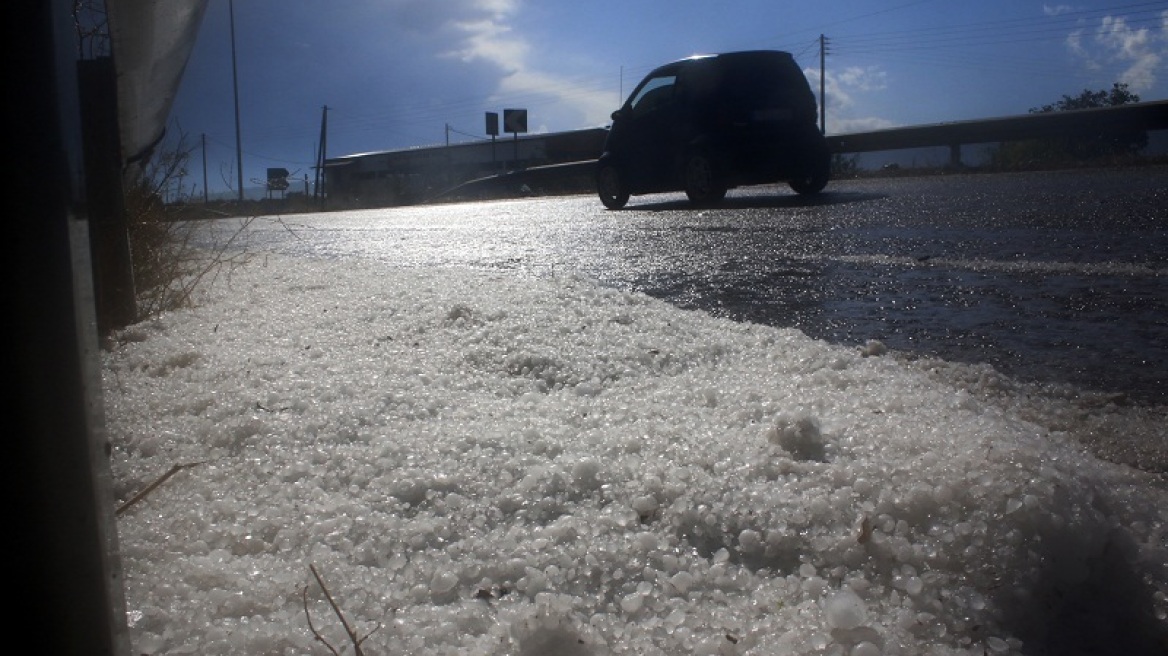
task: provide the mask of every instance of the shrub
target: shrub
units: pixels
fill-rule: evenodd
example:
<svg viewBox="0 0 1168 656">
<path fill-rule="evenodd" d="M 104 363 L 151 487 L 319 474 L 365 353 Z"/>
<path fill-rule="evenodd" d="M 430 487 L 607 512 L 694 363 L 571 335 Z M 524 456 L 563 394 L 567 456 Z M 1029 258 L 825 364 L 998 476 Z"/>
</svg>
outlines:
<svg viewBox="0 0 1168 656">
<path fill-rule="evenodd" d="M 1026 140 L 1002 144 L 991 156 L 995 168 L 1007 170 L 1034 168 L 1041 166 L 1070 166 L 1083 163 L 1128 164 L 1139 160 L 1141 151 L 1148 145 L 1148 134 L 1143 130 L 1120 127 L 1090 134 Z M 1140 101 L 1140 96 L 1129 91 L 1127 83 L 1115 83 L 1110 90 L 1085 90 L 1075 97 L 1065 95 L 1057 102 L 1030 109 L 1030 113 L 1034 114 L 1118 106 Z"/>
<path fill-rule="evenodd" d="M 192 151 L 181 136 L 172 148 L 158 153 L 126 183 L 125 205 L 133 271 L 137 293 L 138 320 L 154 317 L 171 310 L 193 305 L 195 290 L 211 284 L 221 275 L 244 263 L 248 257 L 245 239 L 247 227 L 254 217 L 233 219 L 238 222 L 225 226 L 227 219 L 205 220 L 208 214 L 197 206 L 181 201 L 187 191 L 181 186 Z M 166 202 L 172 195 L 178 202 Z"/>
</svg>

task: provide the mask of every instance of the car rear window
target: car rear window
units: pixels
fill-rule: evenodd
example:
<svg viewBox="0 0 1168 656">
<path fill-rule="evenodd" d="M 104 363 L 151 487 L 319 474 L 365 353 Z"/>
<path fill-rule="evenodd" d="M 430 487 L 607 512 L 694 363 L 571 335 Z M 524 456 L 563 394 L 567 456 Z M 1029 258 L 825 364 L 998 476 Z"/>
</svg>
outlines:
<svg viewBox="0 0 1168 656">
<path fill-rule="evenodd" d="M 750 60 L 726 66 L 723 82 L 722 92 L 730 104 L 741 110 L 749 111 L 763 109 L 788 108 L 798 102 L 808 89 L 806 79 L 797 67 L 784 65 L 777 59 L 761 59 L 752 61 Z"/>
</svg>

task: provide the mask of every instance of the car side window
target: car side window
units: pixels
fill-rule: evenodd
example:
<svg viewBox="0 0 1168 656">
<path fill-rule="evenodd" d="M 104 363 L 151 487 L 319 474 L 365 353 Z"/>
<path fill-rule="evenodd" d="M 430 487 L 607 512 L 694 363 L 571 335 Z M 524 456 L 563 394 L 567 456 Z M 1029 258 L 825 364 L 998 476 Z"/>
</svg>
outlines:
<svg viewBox="0 0 1168 656">
<path fill-rule="evenodd" d="M 670 75 L 648 79 L 630 102 L 630 107 L 634 114 L 640 115 L 662 106 L 673 98 L 676 83 L 677 79 L 675 75 Z"/>
</svg>

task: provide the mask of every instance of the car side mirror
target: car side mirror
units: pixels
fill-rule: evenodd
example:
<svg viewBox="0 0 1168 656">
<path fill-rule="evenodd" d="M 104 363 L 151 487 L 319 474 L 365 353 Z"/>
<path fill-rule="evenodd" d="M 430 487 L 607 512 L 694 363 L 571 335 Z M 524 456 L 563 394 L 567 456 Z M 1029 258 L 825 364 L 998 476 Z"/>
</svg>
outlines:
<svg viewBox="0 0 1168 656">
<path fill-rule="evenodd" d="M 623 115 L 623 111 L 619 109 L 614 111 L 611 115 L 611 119 L 614 121 L 619 120 Z"/>
</svg>

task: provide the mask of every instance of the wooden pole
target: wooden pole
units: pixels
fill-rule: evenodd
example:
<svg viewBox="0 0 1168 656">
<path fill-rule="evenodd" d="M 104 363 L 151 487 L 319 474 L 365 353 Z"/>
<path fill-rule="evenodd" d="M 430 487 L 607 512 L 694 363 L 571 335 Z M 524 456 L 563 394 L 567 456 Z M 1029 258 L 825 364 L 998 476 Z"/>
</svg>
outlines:
<svg viewBox="0 0 1168 656">
<path fill-rule="evenodd" d="M 234 98 L 235 132 L 237 163 L 238 202 L 244 201 L 244 183 L 241 138 L 239 100 L 237 67 L 236 58 L 235 31 L 233 0 L 229 0 L 230 33 L 231 41 L 233 89 Z"/>
<path fill-rule="evenodd" d="M 826 114 L 825 110 L 826 106 L 825 99 L 825 68 L 826 38 L 822 33 L 820 36 L 820 129 L 822 134 L 826 134 Z"/>
<path fill-rule="evenodd" d="M 203 193 L 205 206 L 209 203 L 209 197 L 207 171 L 206 135 L 203 132 L 201 142 L 202 160 L 203 182 L 204 191 Z"/>
</svg>

